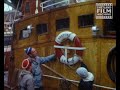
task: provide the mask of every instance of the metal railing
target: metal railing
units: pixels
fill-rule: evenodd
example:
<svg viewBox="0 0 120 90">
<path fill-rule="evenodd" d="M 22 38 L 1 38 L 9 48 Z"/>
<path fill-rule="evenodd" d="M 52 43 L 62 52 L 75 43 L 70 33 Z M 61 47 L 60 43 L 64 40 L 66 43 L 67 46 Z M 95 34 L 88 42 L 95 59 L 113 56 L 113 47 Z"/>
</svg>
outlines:
<svg viewBox="0 0 120 90">
<path fill-rule="evenodd" d="M 69 49 L 74 50 L 75 50 L 75 54 L 76 52 L 76 50 L 82 50 L 82 51 L 86 49 L 86 47 L 72 47 L 64 46 L 60 46 L 54 45 L 54 49 L 55 48 L 65 49 L 65 56 L 67 59 L 67 52 L 68 54 L 67 50 L 71 50 Z"/>
<path fill-rule="evenodd" d="M 48 10 L 59 7 L 69 5 L 70 4 L 70 0 L 63 0 L 56 2 L 54 1 L 56 0 L 48 0 L 46 1 L 45 1 L 41 3 L 40 4 L 41 9 L 42 7 L 42 11 L 43 13 L 44 9 L 48 9 Z"/>
<path fill-rule="evenodd" d="M 58 0 L 60 1 L 52 0 L 47 0 L 45 1 L 40 3 L 40 7 L 42 8 L 42 13 L 44 10 L 48 10 L 60 7 L 69 5 L 72 4 L 70 3 L 74 1 L 70 0 Z M 75 0 L 74 3 L 78 3 L 90 1 L 96 1 L 94 0 Z"/>
<path fill-rule="evenodd" d="M 76 3 L 78 3 L 90 1 L 96 1 L 94 0 L 76 0 Z"/>
</svg>

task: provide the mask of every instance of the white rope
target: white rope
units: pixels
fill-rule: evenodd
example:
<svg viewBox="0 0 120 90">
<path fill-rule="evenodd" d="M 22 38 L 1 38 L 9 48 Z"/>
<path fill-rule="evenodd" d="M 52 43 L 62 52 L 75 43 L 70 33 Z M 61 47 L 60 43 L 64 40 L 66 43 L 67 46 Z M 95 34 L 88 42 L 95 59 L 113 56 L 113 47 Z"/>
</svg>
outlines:
<svg viewBox="0 0 120 90">
<path fill-rule="evenodd" d="M 54 76 L 47 75 L 43 75 L 44 77 L 48 77 L 61 80 L 62 79 L 64 79 L 71 82 L 79 83 L 79 81 L 68 79 L 58 77 Z M 103 86 L 95 84 L 93 84 L 93 86 L 103 88 L 114 90 L 116 88 L 106 87 L 108 86 Z"/>
</svg>

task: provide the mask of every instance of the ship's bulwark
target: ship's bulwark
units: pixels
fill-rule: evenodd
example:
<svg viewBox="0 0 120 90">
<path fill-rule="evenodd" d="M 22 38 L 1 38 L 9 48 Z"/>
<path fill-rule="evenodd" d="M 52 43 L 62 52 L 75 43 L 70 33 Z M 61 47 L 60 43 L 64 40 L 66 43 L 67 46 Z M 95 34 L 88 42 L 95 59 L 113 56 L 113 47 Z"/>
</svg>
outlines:
<svg viewBox="0 0 120 90">
<path fill-rule="evenodd" d="M 90 71 L 94 74 L 95 78 L 95 79 L 94 83 L 99 85 L 111 87 L 115 87 L 115 83 L 109 78 L 106 67 L 107 59 L 108 54 L 111 48 L 115 46 L 116 42 L 115 39 L 107 38 L 96 37 L 92 37 L 91 27 L 82 28 L 78 28 L 77 16 L 85 14 L 89 14 L 93 13 L 94 15 L 95 7 L 95 2 L 90 2 L 83 5 L 82 4 L 70 6 L 69 8 L 64 8 L 57 10 L 52 11 L 47 13 L 47 12 L 43 14 L 34 16 L 20 21 L 21 22 L 16 23 L 15 27 L 16 33 L 16 38 L 13 45 L 14 45 L 15 59 L 15 68 L 17 68 L 19 69 L 21 65 L 21 62 L 26 56 L 24 52 L 24 48 L 27 48 L 25 47 L 30 46 L 35 47 L 38 52 L 39 55 L 42 56 L 46 56 L 51 54 L 54 53 L 54 41 L 56 37 L 61 31 L 56 31 L 56 27 L 55 24 L 56 20 L 67 17 L 71 18 L 70 19 L 70 28 L 68 29 L 63 30 L 66 31 L 68 30 L 75 33 L 79 38 L 82 43 L 83 46 L 87 48 L 87 49 L 83 51 L 83 55 L 82 57 L 84 62 L 88 67 Z M 79 81 L 80 77 L 76 74 L 76 70 L 80 65 L 80 63 L 79 62 L 74 65 L 70 66 L 65 65 L 62 63 L 57 59 L 57 60 L 50 62 L 49 61 L 46 65 L 53 69 L 55 71 L 59 73 L 60 75 L 58 75 L 51 71 L 45 67 L 42 66 L 43 74 L 52 76 L 61 77 L 60 74 L 69 79 Z M 66 88 L 63 84 L 62 86 L 62 82 L 65 83 L 61 80 L 55 79 L 49 77 L 45 77 L 44 75 L 43 80 L 45 90 L 77 90 L 78 83 L 71 83 L 67 82 L 66 81 L 66 86 L 70 87 L 70 89 L 66 89 L 67 87 Z M 29 25 L 32 24 L 34 28 L 33 29 L 31 34 L 30 37 L 25 39 L 19 40 L 20 31 L 28 25 Z M 38 35 L 36 32 L 36 25 L 42 23 L 46 23 L 48 24 L 49 32 L 46 33 L 42 35 Z M 101 28 L 101 32 L 103 32 L 103 20 L 101 20 L 93 19 L 95 20 L 95 24 Z M 67 45 L 74 46 L 73 42 L 69 41 L 65 42 L 62 44 Z M 74 53 L 74 51 L 73 50 L 69 50 L 68 53 L 68 57 L 72 57 Z M 13 79 L 17 79 L 12 76 L 11 76 L 13 84 L 14 87 L 16 83 L 17 82 Z M 109 89 L 98 88 L 94 87 L 94 90 L 98 90 L 96 89 L 103 90 L 107 90 Z M 17 71 L 14 71 L 14 74 L 16 75 Z M 83 9 L 86 8 L 88 9 Z M 59 89 L 62 88 L 64 89 Z"/>
</svg>

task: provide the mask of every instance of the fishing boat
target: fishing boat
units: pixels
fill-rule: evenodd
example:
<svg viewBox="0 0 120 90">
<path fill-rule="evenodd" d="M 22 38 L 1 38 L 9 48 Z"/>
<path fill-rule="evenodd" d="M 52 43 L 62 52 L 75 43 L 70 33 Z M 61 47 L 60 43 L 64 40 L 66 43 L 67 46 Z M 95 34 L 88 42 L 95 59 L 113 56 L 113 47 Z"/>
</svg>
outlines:
<svg viewBox="0 0 120 90">
<path fill-rule="evenodd" d="M 112 3 L 113 5 L 113 11 L 115 11 L 116 4 L 116 0 L 23 0 L 21 4 L 21 10 L 23 17 L 18 21 L 14 23 L 13 34 L 12 52 L 14 57 L 11 60 L 9 67 L 11 66 L 13 68 L 9 68 L 10 72 L 8 83 L 9 86 L 14 87 L 16 86 L 18 72 L 21 67 L 21 63 L 24 58 L 28 58 L 24 51 L 25 48 L 30 46 L 36 48 L 36 51 L 37 49 L 39 55 L 44 57 L 54 53 L 55 52 L 58 54 L 64 53 L 66 58 L 74 57 L 78 50 L 79 51 L 78 55 L 82 58 L 84 63 L 88 66 L 89 70 L 94 74 L 95 78 L 94 85 L 93 84 L 94 88 L 93 90 L 114 90 L 116 87 L 116 32 L 114 24 L 113 19 L 96 19 L 96 3 Z M 49 62 L 43 65 L 42 64 L 43 76 L 43 80 L 44 90 L 78 90 L 78 85 L 80 78 L 76 73 L 76 69 L 81 66 L 79 61 L 74 62 L 70 64 L 66 63 L 58 58 L 55 61 Z M 79 38 L 80 42 L 76 42 L 69 40 L 71 39 L 66 36 L 72 33 L 74 35 L 70 37 L 78 36 L 77 37 Z M 77 46 L 76 43 L 81 45 L 81 47 Z M 56 51 L 56 49 L 60 49 L 60 52 Z M 61 43 L 57 44 L 56 43 L 57 41 Z M 65 78 L 65 80 L 62 79 Z"/>
</svg>

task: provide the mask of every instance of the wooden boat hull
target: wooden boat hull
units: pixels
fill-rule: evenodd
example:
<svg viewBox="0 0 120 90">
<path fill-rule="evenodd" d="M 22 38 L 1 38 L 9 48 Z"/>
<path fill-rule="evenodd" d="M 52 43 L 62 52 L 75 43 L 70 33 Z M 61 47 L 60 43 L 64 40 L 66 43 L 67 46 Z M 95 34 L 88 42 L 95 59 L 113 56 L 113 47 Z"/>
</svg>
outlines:
<svg viewBox="0 0 120 90">
<path fill-rule="evenodd" d="M 110 79 L 106 68 L 108 54 L 111 48 L 115 46 L 116 45 L 116 41 L 115 38 L 95 37 L 92 36 L 92 34 L 91 27 L 79 28 L 78 27 L 78 22 L 77 17 L 80 15 L 93 13 L 95 16 L 95 2 L 86 2 L 88 3 L 79 4 L 70 6 L 55 10 L 52 10 L 39 15 L 35 15 L 31 17 L 20 21 L 15 24 L 15 39 L 13 43 L 14 47 L 15 63 L 15 67 L 20 69 L 22 60 L 27 57 L 24 52 L 24 49 L 29 46 L 36 48 L 37 51 L 40 56 L 46 56 L 51 54 L 54 53 L 54 44 L 56 36 L 60 33 L 64 31 L 70 31 L 75 33 L 79 38 L 82 43 L 83 46 L 87 48 L 83 53 L 83 57 L 84 62 L 88 67 L 90 71 L 94 74 L 95 78 L 95 79 L 94 83 L 99 85 L 111 87 L 115 88 L 115 83 Z M 49 67 L 56 71 L 65 77 L 72 80 L 76 80 L 79 81 L 80 77 L 76 74 L 75 70 L 80 66 L 80 63 L 78 63 L 72 66 L 67 66 L 62 63 L 57 59 L 57 60 L 50 62 L 46 63 Z M 44 77 L 43 80 L 45 90 L 59 90 L 60 84 L 60 80 Z M 70 27 L 69 29 L 65 29 L 61 31 L 56 31 L 55 22 L 57 19 L 66 18 L 64 17 L 69 17 L 70 19 Z M 24 28 L 30 24 L 32 24 L 34 28 L 33 29 L 31 34 L 30 37 L 22 40 L 19 40 L 20 31 Z M 36 25 L 40 23 L 47 23 L 48 25 L 48 29 L 49 31 L 47 33 L 40 35 L 37 34 L 36 29 Z M 101 29 L 100 32 L 102 33 L 104 29 L 103 26 L 104 26 L 103 22 L 105 21 L 101 20 L 98 20 L 94 18 L 94 21 L 97 26 Z M 43 73 L 47 75 L 54 75 L 59 77 L 59 76 L 42 66 Z M 76 84 L 71 84 L 71 90 L 77 90 L 77 87 L 78 83 L 74 83 Z M 73 45 L 73 42 L 68 41 L 64 43 L 66 44 Z M 73 55 L 73 51 L 69 51 L 69 57 Z M 105 90 L 107 89 L 100 88 L 99 89 L 101 90 Z M 99 88 L 93 87 L 95 90 Z M 86 9 L 83 8 L 88 8 Z"/>
</svg>

